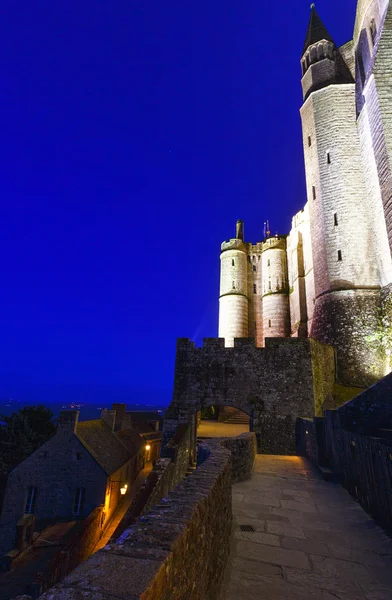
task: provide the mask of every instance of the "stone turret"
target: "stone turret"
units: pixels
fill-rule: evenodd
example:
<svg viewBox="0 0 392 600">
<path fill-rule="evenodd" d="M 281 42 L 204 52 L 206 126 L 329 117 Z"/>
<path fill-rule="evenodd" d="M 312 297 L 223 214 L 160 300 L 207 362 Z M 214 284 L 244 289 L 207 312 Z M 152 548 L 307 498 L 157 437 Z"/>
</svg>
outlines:
<svg viewBox="0 0 392 600">
<path fill-rule="evenodd" d="M 236 228 L 236 237 L 222 244 L 221 261 L 220 297 L 219 320 L 219 337 L 225 338 L 226 346 L 234 346 L 234 338 L 248 338 L 248 320 L 249 316 L 248 283 L 247 249 L 243 239 L 243 225 L 242 221 L 237 221 Z"/>
<path fill-rule="evenodd" d="M 286 249 L 286 238 L 279 236 L 266 239 L 263 244 L 262 261 L 262 304 L 263 326 L 264 337 L 290 337 L 289 315 L 287 258 Z"/>
<path fill-rule="evenodd" d="M 313 3 L 311 10 L 311 15 L 305 41 L 301 63 L 303 76 L 302 81 L 303 94 L 305 100 L 312 92 L 334 83 L 352 83 L 353 79 L 349 69 L 338 50 L 332 38 L 324 24 L 320 18 Z"/>
</svg>

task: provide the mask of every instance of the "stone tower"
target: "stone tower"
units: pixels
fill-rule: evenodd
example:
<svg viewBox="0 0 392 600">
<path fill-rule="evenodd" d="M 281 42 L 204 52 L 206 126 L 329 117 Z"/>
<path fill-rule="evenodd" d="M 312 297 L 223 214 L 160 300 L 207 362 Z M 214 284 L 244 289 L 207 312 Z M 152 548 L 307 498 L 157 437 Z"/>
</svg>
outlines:
<svg viewBox="0 0 392 600">
<path fill-rule="evenodd" d="M 337 48 L 313 5 L 302 57 L 302 85 L 304 101 L 301 112 L 311 239 L 313 257 L 315 298 L 313 319 L 310 335 L 318 340 L 333 345 L 337 351 L 338 380 L 342 383 L 365 386 L 384 374 L 367 340 L 376 328 L 382 276 L 377 258 L 377 247 L 379 243 L 372 230 L 372 215 L 369 209 L 356 117 L 356 89 L 351 58 L 352 46 Z"/>
<path fill-rule="evenodd" d="M 221 263 L 221 270 L 219 312 L 219 337 L 225 338 L 227 347 L 234 346 L 234 338 L 248 338 L 249 299 L 248 301 L 248 275 L 247 250 L 244 240 L 243 221 L 237 221 L 236 228 L 236 237 L 222 244 Z"/>
<path fill-rule="evenodd" d="M 358 4 L 354 34 L 353 60 L 356 65 L 356 109 L 366 187 L 372 219 L 373 235 L 377 238 L 376 259 L 382 285 L 389 285 L 392 279 L 390 252 L 392 245 L 392 71 L 392 7 L 387 0 L 359 0 Z"/>
</svg>

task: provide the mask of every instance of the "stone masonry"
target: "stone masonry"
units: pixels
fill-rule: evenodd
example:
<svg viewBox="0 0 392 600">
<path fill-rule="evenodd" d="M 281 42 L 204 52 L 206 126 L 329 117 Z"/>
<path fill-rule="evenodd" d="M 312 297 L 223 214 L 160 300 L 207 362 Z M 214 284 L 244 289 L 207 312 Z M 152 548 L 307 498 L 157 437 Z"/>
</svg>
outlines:
<svg viewBox="0 0 392 600">
<path fill-rule="evenodd" d="M 326 408 L 333 406 L 332 393 L 334 381 L 334 352 L 330 347 L 311 339 L 267 338 L 265 348 L 257 348 L 253 339 L 234 340 L 234 348 L 225 348 L 223 339 L 206 339 L 202 348 L 197 348 L 187 339 L 178 339 L 173 401 L 166 412 L 163 433 L 163 445 L 170 439 L 180 422 L 187 422 L 202 408 L 210 406 L 234 406 L 251 416 L 251 429 L 256 433 L 259 451 L 274 453 L 295 453 L 295 421 L 298 416 L 314 416 Z"/>
</svg>

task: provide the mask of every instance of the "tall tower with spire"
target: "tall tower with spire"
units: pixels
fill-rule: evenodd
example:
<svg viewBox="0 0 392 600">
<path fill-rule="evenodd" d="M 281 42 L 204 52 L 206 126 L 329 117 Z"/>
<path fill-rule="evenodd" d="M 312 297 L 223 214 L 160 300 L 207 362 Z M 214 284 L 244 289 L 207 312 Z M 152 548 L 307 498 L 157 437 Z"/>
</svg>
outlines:
<svg viewBox="0 0 392 600">
<path fill-rule="evenodd" d="M 334 346 L 337 351 L 337 373 L 340 383 L 365 386 L 384 374 L 367 341 L 377 327 L 378 308 L 380 301 L 381 274 L 376 256 L 378 242 L 373 233 L 371 212 L 369 208 L 356 119 L 356 90 L 352 57 L 352 43 L 338 48 L 313 5 L 301 61 L 302 71 L 302 85 L 304 102 L 301 111 L 307 190 L 310 218 L 310 228 L 314 270 L 315 297 L 311 336 Z"/>
</svg>

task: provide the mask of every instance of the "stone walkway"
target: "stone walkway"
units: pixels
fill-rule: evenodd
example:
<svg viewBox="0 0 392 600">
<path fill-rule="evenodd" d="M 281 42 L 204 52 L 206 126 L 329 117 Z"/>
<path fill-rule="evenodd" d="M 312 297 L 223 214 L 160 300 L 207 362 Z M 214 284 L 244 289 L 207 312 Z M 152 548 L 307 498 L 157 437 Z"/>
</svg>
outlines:
<svg viewBox="0 0 392 600">
<path fill-rule="evenodd" d="M 392 600 L 392 542 L 386 535 L 340 485 L 323 481 L 307 461 L 298 457 L 288 457 L 257 455 L 251 480 L 233 485 L 233 500 L 234 526 L 231 556 L 228 566 L 222 600 Z M 242 531 L 240 525 L 250 525 L 255 531 Z"/>
<path fill-rule="evenodd" d="M 243 424 L 236 424 L 213 421 L 201 421 L 198 427 L 197 433 L 198 437 L 204 438 L 229 437 L 235 437 L 245 432 L 249 432 L 249 425 Z"/>
</svg>

